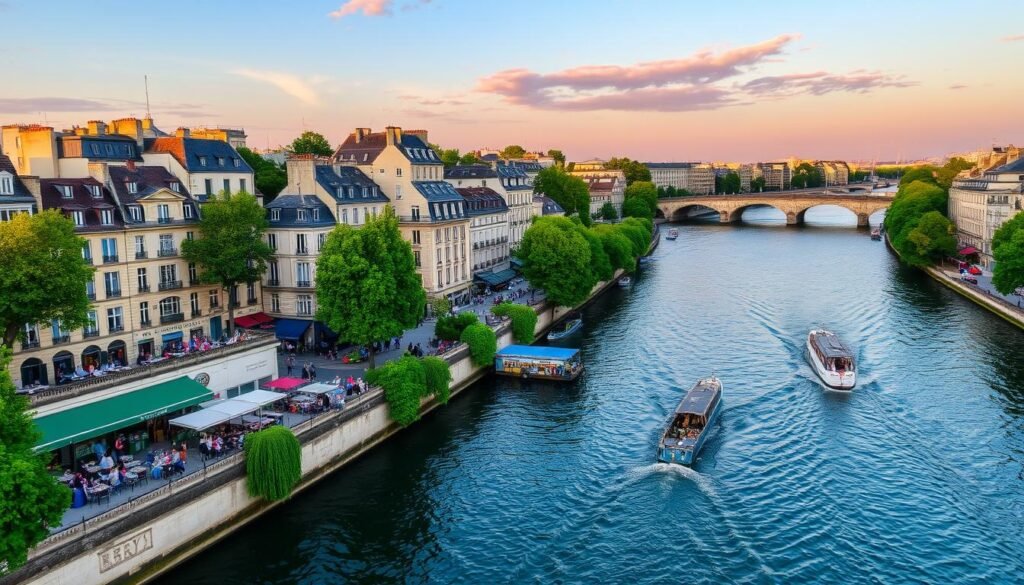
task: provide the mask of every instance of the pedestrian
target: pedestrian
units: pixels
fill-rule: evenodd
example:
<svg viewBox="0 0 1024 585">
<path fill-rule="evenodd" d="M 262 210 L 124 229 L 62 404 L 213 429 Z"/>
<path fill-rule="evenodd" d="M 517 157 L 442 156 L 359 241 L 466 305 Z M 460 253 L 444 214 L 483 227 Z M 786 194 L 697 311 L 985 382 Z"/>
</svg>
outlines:
<svg viewBox="0 0 1024 585">
<path fill-rule="evenodd" d="M 309 371 L 309 362 L 305 363 L 304 364 L 302 371 L 302 378 L 305 379 L 309 379 L 310 372 Z"/>
<path fill-rule="evenodd" d="M 291 376 L 293 371 L 294 365 L 294 358 L 290 356 L 285 359 L 287 374 L 287 376 Z"/>
<path fill-rule="evenodd" d="M 310 370 L 309 368 L 310 376 L 310 381 L 315 381 L 316 379 L 316 369 L 315 364 L 310 364 Z"/>
</svg>

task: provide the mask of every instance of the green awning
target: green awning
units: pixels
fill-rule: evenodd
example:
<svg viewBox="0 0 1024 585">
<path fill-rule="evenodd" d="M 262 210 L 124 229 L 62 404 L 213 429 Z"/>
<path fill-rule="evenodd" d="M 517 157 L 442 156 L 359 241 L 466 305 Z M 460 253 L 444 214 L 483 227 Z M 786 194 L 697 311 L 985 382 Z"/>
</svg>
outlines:
<svg viewBox="0 0 1024 585">
<path fill-rule="evenodd" d="M 492 286 L 498 286 L 508 282 L 515 278 L 517 274 L 514 270 L 508 269 L 497 272 L 479 272 L 475 274 L 475 278 Z"/>
<path fill-rule="evenodd" d="M 123 429 L 143 421 L 178 411 L 211 399 L 214 392 L 185 376 L 138 390 L 35 418 L 36 425 L 43 436 L 34 449 L 38 451 L 51 451 L 73 443 L 88 440 L 104 434 Z"/>
</svg>

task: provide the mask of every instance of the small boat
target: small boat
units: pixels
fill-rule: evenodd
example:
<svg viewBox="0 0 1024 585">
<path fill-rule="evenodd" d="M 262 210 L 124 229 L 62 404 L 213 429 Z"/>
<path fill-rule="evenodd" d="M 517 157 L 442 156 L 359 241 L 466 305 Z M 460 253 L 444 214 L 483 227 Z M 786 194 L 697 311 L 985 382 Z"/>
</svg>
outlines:
<svg viewBox="0 0 1024 585">
<path fill-rule="evenodd" d="M 809 332 L 807 340 L 807 359 L 825 385 L 835 390 L 850 390 L 856 385 L 856 367 L 853 352 L 835 333 L 819 328 Z"/>
<path fill-rule="evenodd" d="M 689 390 L 672 415 L 661 438 L 658 449 L 658 461 L 686 465 L 693 465 L 721 409 L 721 394 L 724 387 L 717 377 L 711 376 L 700 380 Z"/>
<path fill-rule="evenodd" d="M 871 239 L 879 242 L 882 238 L 881 228 L 876 226 L 876 227 L 872 229 L 870 235 Z"/>
<path fill-rule="evenodd" d="M 631 286 L 632 282 L 631 277 L 627 276 L 622 276 L 618 281 L 618 286 L 622 288 L 627 288 Z"/>
<path fill-rule="evenodd" d="M 556 341 L 572 335 L 582 329 L 583 323 L 581 318 L 573 318 L 562 323 L 560 327 L 549 332 L 546 338 L 550 341 Z"/>
<path fill-rule="evenodd" d="M 653 256 L 643 256 L 639 258 L 639 264 L 642 265 L 646 265 L 651 263 L 655 260 Z"/>
<path fill-rule="evenodd" d="M 666 239 L 671 240 L 676 240 L 678 237 L 679 233 L 677 228 L 670 228 L 666 236 Z"/>
</svg>

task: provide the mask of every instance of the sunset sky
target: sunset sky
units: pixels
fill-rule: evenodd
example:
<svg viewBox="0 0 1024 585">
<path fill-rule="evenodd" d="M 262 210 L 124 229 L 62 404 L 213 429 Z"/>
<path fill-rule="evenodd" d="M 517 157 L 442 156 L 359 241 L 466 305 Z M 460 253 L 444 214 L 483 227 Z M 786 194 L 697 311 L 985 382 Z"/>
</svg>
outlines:
<svg viewBox="0 0 1024 585">
<path fill-rule="evenodd" d="M 153 116 L 164 131 L 182 125 L 244 127 L 251 147 L 285 144 L 304 129 L 318 130 L 336 144 L 355 126 L 427 128 L 431 141 L 464 150 L 518 143 L 529 149 L 561 148 L 573 160 L 621 155 L 644 160 L 764 160 L 776 158 L 910 159 L 1009 142 L 1024 143 L 1024 1 L 991 0 L 978 10 L 958 1 L 845 2 L 840 9 L 821 2 L 560 1 L 378 0 L 204 2 L 75 2 L 0 0 L 0 123 L 45 122 L 58 127 L 145 113 L 143 75 L 148 75 Z"/>
</svg>

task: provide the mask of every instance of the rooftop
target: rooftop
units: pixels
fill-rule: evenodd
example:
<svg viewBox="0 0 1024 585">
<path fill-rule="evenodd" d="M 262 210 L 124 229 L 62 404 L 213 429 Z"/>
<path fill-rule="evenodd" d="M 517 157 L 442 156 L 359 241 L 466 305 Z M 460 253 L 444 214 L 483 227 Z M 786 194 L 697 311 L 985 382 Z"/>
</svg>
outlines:
<svg viewBox="0 0 1024 585">
<path fill-rule="evenodd" d="M 444 179 L 472 179 L 497 178 L 498 174 L 490 165 L 478 164 L 470 165 L 459 165 L 445 169 Z"/>
<path fill-rule="evenodd" d="M 197 210 L 191 196 L 180 180 L 163 167 L 142 165 L 133 168 L 118 166 L 109 167 L 111 182 L 115 193 L 122 204 L 129 205 L 136 203 L 150 195 L 162 190 L 169 190 L 180 195 L 188 201 L 184 204 L 193 206 L 193 217 L 198 218 Z M 130 182 L 135 184 L 134 193 L 129 187 Z"/>
<path fill-rule="evenodd" d="M 83 212 L 84 225 L 76 226 L 76 230 L 98 230 L 119 228 L 124 225 L 123 218 L 110 193 L 100 182 L 92 178 L 80 178 L 78 179 L 42 179 L 40 185 L 42 204 L 44 209 L 59 209 L 70 215 L 73 211 Z M 102 224 L 102 211 L 111 211 L 111 223 Z"/>
<path fill-rule="evenodd" d="M 155 153 L 166 153 L 172 155 L 188 172 L 222 172 L 253 173 L 252 169 L 230 144 L 223 141 L 189 137 L 172 136 L 149 139 L 145 140 L 145 150 L 146 154 Z"/>
<path fill-rule="evenodd" d="M 33 203 L 34 199 L 32 195 L 23 184 L 18 177 L 17 171 L 11 160 L 6 155 L 0 154 L 0 173 L 9 173 L 13 179 L 13 193 L 6 193 L 0 192 L 0 203 Z"/>
<path fill-rule="evenodd" d="M 375 202 L 389 202 L 388 198 L 380 189 L 377 184 L 358 168 L 349 166 L 316 165 L 315 170 L 317 183 L 340 203 Z"/>
<path fill-rule="evenodd" d="M 311 226 L 332 226 L 336 223 L 332 211 L 316 195 L 280 195 L 266 205 L 269 218 L 271 209 L 278 209 L 278 219 L 271 222 L 271 228 L 280 227 Z M 299 209 L 304 210 L 303 219 L 299 219 Z"/>
<path fill-rule="evenodd" d="M 421 138 L 419 133 L 409 132 L 402 132 L 400 128 L 388 128 L 383 132 L 374 133 L 365 128 L 361 128 L 350 134 L 334 154 L 334 161 L 361 164 L 372 164 L 388 145 L 390 135 L 399 151 L 411 162 L 415 164 L 442 164 L 434 151 Z"/>
<path fill-rule="evenodd" d="M 501 195 L 492 189 L 485 187 L 467 187 L 455 189 L 466 200 L 466 211 L 468 216 L 479 216 L 507 212 L 508 208 L 507 203 Z"/>
</svg>

